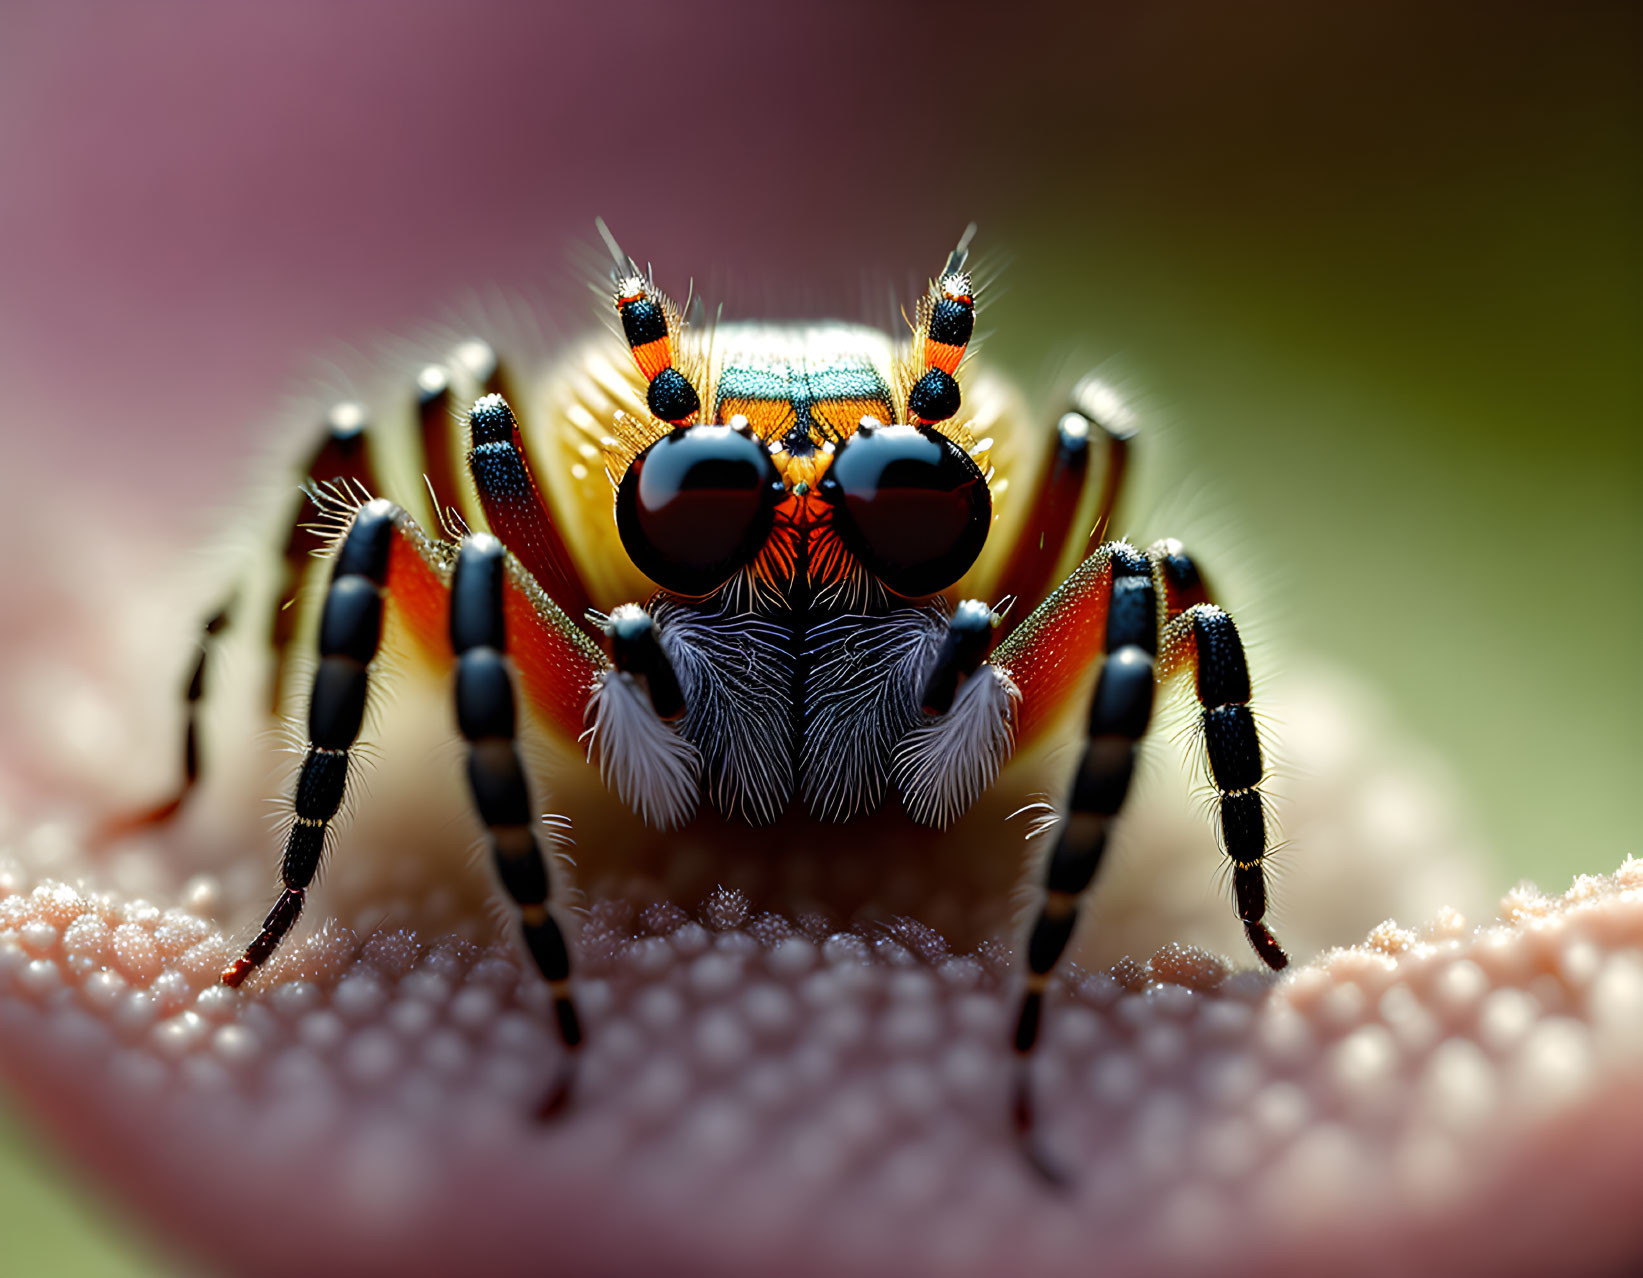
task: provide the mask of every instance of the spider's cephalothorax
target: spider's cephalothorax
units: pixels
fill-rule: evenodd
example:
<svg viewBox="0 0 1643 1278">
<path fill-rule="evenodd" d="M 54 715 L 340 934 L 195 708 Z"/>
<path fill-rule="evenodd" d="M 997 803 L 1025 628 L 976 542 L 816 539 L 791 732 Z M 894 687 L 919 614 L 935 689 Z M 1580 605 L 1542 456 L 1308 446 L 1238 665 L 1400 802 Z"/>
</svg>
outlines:
<svg viewBox="0 0 1643 1278">
<path fill-rule="evenodd" d="M 454 665 L 456 722 L 467 741 L 470 793 L 532 957 L 553 990 L 563 1043 L 580 1044 L 568 947 L 552 910 L 535 790 L 519 751 L 519 727 L 584 749 L 604 801 L 682 838 L 706 822 L 720 841 L 763 826 L 836 832 L 846 822 L 900 823 L 901 839 L 996 815 L 983 807 L 1013 755 L 1030 750 L 1075 703 L 1088 704 L 1080 756 L 1041 861 L 1039 906 L 1024 942 L 1026 974 L 1013 1042 L 1024 1063 L 1036 1043 L 1046 985 L 1069 940 L 1125 796 L 1159 681 L 1190 672 L 1240 918 L 1260 960 L 1278 969 L 1286 958 L 1265 924 L 1263 764 L 1241 639 L 1178 543 L 1103 542 L 1122 485 L 1128 418 L 1099 383 L 1084 382 L 1052 430 L 1036 430 L 964 367 L 976 310 L 964 236 L 917 309 L 910 342 L 855 325 L 724 325 L 699 334 L 606 235 L 614 260 L 612 300 L 631 361 L 591 347 L 524 399 L 481 343 L 422 373 L 417 401 L 427 492 L 403 498 L 446 529 L 482 524 L 489 532 L 430 537 L 403 506 L 381 499 L 355 411 L 339 412 L 310 468 L 311 488 L 338 522 L 308 710 L 308 744 L 281 867 L 283 890 L 257 936 L 222 979 L 235 986 L 269 958 L 299 916 L 345 790 L 389 607 L 424 647 Z M 289 595 L 307 547 L 300 529 L 289 539 Z M 446 431 L 460 422 L 469 489 Z M 1007 863 L 1009 840 L 989 826 L 985 845 Z M 469 386 L 478 398 L 454 419 L 451 398 Z M 1024 1132 L 1032 1117 L 1023 1080 L 1015 1111 Z M 191 716 L 186 761 L 191 784 L 198 759 Z M 276 648 L 290 640 L 288 623 L 276 620 Z"/>
<path fill-rule="evenodd" d="M 687 686 L 680 734 L 696 749 L 700 763 L 627 735 L 607 747 L 655 756 L 636 776 L 701 767 L 707 796 L 724 814 L 766 824 L 785 812 L 797 793 L 810 814 L 832 822 L 875 810 L 883 800 L 899 743 L 924 720 L 919 698 L 952 612 L 938 593 L 963 577 L 980 554 L 993 519 L 984 452 L 967 429 L 940 424 L 906 407 L 910 398 L 930 415 L 958 405 L 925 403 L 890 340 L 874 330 L 844 325 L 786 327 L 721 326 L 704 367 L 706 422 L 673 421 L 665 432 L 628 419 L 606 459 L 616 485 L 615 521 L 625 554 L 662 590 L 608 625 L 656 628 L 658 645 Z M 593 700 L 594 736 L 626 731 L 634 715 L 609 703 L 634 696 L 634 676 L 650 678 L 615 652 L 617 674 L 602 681 Z M 645 351 L 633 312 L 667 315 L 644 280 L 624 281 L 618 303 L 630 341 Z M 664 809 L 653 795 L 628 796 L 653 805 L 665 825 L 688 821 L 697 803 L 694 777 L 662 790 L 683 800 Z M 931 820 L 947 781 L 909 782 L 908 810 Z M 1012 686 L 1006 677 L 986 675 L 1000 732 L 1007 733 Z M 996 749 L 979 738 L 954 767 L 957 774 L 997 766 Z M 673 366 L 650 373 L 651 388 L 671 379 Z M 697 405 L 695 391 L 665 409 Z M 942 676 L 955 685 L 974 666 Z"/>
</svg>

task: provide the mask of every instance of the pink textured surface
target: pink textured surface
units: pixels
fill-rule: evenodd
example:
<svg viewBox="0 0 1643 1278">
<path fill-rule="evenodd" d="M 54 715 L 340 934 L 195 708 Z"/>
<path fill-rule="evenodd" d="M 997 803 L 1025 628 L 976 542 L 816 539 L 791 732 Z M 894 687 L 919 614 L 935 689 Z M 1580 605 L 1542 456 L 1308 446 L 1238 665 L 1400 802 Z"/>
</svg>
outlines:
<svg viewBox="0 0 1643 1278">
<path fill-rule="evenodd" d="M 1451 917 L 1416 933 L 1388 927 L 1277 982 L 1180 947 L 1060 989 L 1040 1074 L 1051 1151 L 1077 1178 L 1057 1193 L 1030 1175 L 1006 1134 L 1005 977 L 994 960 L 944 954 L 932 935 L 810 937 L 771 919 L 746 919 L 732 896 L 631 929 L 609 926 L 579 984 L 592 1039 L 574 1112 L 546 1129 L 522 1119 L 555 1056 L 539 984 L 522 976 L 510 950 L 386 931 L 364 941 L 337 927 L 299 947 L 261 989 L 235 994 L 212 982 L 229 949 L 221 934 L 189 911 L 91 896 L 50 881 L 26 891 L 13 861 L 0 904 L 0 1026 L 10 1070 L 60 1137 L 191 1250 L 241 1272 L 277 1274 L 319 1266 L 346 1272 L 537 1272 L 545 1262 L 613 1271 L 884 1273 L 1090 1272 L 1092 1254 L 1123 1272 L 1334 1272 L 1563 1269 L 1576 1231 L 1582 1264 L 1636 1255 L 1632 1187 L 1643 1170 L 1643 867 L 1581 881 L 1563 899 L 1514 894 L 1500 923 L 1473 931 Z M 22 849 L 51 835 L 24 831 Z"/>
</svg>

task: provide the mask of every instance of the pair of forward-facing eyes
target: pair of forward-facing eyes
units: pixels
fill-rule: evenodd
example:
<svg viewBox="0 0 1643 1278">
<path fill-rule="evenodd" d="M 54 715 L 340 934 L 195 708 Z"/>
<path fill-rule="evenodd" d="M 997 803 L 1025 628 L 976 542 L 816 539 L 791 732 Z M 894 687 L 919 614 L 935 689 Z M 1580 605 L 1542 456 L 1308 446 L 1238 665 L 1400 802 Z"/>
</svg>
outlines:
<svg viewBox="0 0 1643 1278">
<path fill-rule="evenodd" d="M 950 438 L 926 426 L 884 425 L 865 417 L 855 433 L 838 445 L 813 494 L 830 509 L 833 526 L 848 551 L 892 592 L 913 598 L 934 593 L 956 582 L 980 554 L 991 522 L 991 499 L 986 479 L 970 456 Z M 729 425 L 696 425 L 679 428 L 651 444 L 633 460 L 617 489 L 616 518 L 622 542 L 634 564 L 667 591 L 688 596 L 708 595 L 754 561 L 770 535 L 777 509 L 789 494 L 765 444 L 738 417 Z"/>
</svg>

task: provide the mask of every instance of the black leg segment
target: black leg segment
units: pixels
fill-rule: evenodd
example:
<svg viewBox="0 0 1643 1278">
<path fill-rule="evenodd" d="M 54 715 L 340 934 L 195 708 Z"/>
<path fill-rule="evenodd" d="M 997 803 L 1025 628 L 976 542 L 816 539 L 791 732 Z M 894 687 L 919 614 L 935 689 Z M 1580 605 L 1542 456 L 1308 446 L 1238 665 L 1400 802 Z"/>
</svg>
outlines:
<svg viewBox="0 0 1643 1278">
<path fill-rule="evenodd" d="M 227 626 L 232 605 L 232 600 L 217 609 L 202 625 L 199 653 L 185 692 L 186 716 L 184 751 L 184 782 L 178 803 L 197 782 L 200 770 L 200 757 L 198 723 L 198 708 L 204 697 L 206 669 L 215 638 Z"/>
<path fill-rule="evenodd" d="M 1000 598 L 1015 596 L 1027 614 L 1037 607 L 1056 584 L 1054 573 L 1064 554 L 1076 539 L 1081 556 L 1106 537 L 1122 494 L 1128 467 L 1129 442 L 1135 432 L 1134 417 L 1111 388 L 1092 375 L 1081 380 L 1072 392 L 1069 406 L 1056 423 L 1056 436 L 1031 495 L 1027 521 L 1016 540 L 998 592 Z M 1106 457 L 1100 468 L 1100 487 L 1094 494 L 1089 492 L 1094 450 L 1100 440 Z"/>
<path fill-rule="evenodd" d="M 923 369 L 908 390 L 907 413 L 913 424 L 930 425 L 953 418 L 961 408 L 962 396 L 956 373 L 973 335 L 975 314 L 974 284 L 965 269 L 970 241 L 976 227 L 970 225 L 949 257 L 933 287 L 919 307 L 918 324 Z"/>
<path fill-rule="evenodd" d="M 686 710 L 684 695 L 673 665 L 662 646 L 657 625 L 649 613 L 635 604 L 623 604 L 612 610 L 602 626 L 609 640 L 612 660 L 617 669 L 642 680 L 656 714 L 665 721 L 678 720 Z"/>
<path fill-rule="evenodd" d="M 596 224 L 612 256 L 613 299 L 625 338 L 640 373 L 647 381 L 646 406 L 655 417 L 675 428 L 697 423 L 702 404 L 697 387 L 676 365 L 680 356 L 680 317 L 677 311 L 621 249 L 601 219 Z"/>
<path fill-rule="evenodd" d="M 436 525 L 444 525 L 447 509 L 460 508 L 461 490 L 458 482 L 455 458 L 457 441 L 461 437 L 454 417 L 450 373 L 440 365 L 427 365 L 418 375 L 416 405 L 419 438 L 423 457 L 423 471 L 430 496 Z"/>
<path fill-rule="evenodd" d="M 950 619 L 946 634 L 925 679 L 921 695 L 921 707 L 924 713 L 932 716 L 945 714 L 951 709 L 960 685 L 980 668 L 992 648 L 999 619 L 983 601 L 971 599 L 960 603 Z"/>
<path fill-rule="evenodd" d="M 1045 867 L 1044 899 L 1027 941 L 1027 986 L 1018 1016 L 1014 1047 L 1025 1056 L 1037 1043 L 1044 989 L 1075 928 L 1080 899 L 1098 872 L 1113 823 L 1127 795 L 1140 741 L 1149 726 L 1153 706 L 1157 641 L 1157 599 L 1150 561 L 1125 542 L 1104 547 L 1111 579 L 1105 638 L 1106 656 L 1093 693 L 1088 722 L 1088 737 L 1075 775 L 1066 818 Z"/>
<path fill-rule="evenodd" d="M 457 659 L 455 698 L 459 728 L 470 745 L 466 772 L 475 808 L 486 826 L 490 851 L 500 882 L 518 909 L 525 946 L 553 993 L 556 1023 L 565 1048 L 575 1050 L 582 1042 L 582 1030 L 570 988 L 570 957 L 563 933 L 550 909 L 551 878 L 535 827 L 530 789 L 516 741 L 517 707 L 512 675 L 506 660 L 507 648 L 503 595 L 507 566 L 502 543 L 487 534 L 466 536 L 458 553 L 451 592 L 450 639 Z M 569 1075 L 562 1076 L 542 1105 L 545 1113 L 563 1104 Z"/>
<path fill-rule="evenodd" d="M 1128 793 L 1140 742 L 1151 722 L 1157 683 L 1185 667 L 1192 668 L 1210 774 L 1217 789 L 1222 843 L 1232 863 L 1237 909 L 1248 940 L 1263 963 L 1275 970 L 1285 967 L 1288 958 L 1264 922 L 1267 902 L 1263 863 L 1268 851 L 1262 750 L 1250 705 L 1250 681 L 1243 645 L 1230 615 L 1210 602 L 1201 573 L 1177 541 L 1163 541 L 1144 554 L 1119 541 L 1097 550 L 1110 584 L 1104 641 L 1105 657 L 1091 700 L 1087 737 L 1058 839 L 1044 865 L 1044 899 L 1026 942 L 1026 984 L 1016 1022 L 1014 1045 L 1020 1061 L 1014 1092 L 1014 1119 L 1030 1163 L 1050 1180 L 1061 1178 L 1033 1141 L 1035 1114 L 1027 1064 L 1039 1039 L 1047 984 L 1075 929 L 1080 902 L 1099 870 L 1111 830 Z"/>
<path fill-rule="evenodd" d="M 145 827 L 162 824 L 175 816 L 198 782 L 201 766 L 199 711 L 206 689 L 207 668 L 217 637 L 228 625 L 235 605 L 234 597 L 230 596 L 201 626 L 197 653 L 184 690 L 184 728 L 182 748 L 182 780 L 170 797 L 155 805 L 133 814 L 123 814 L 102 825 L 99 837 L 105 839 L 116 838 Z"/>
<path fill-rule="evenodd" d="M 1026 984 L 1018 1011 L 1013 1045 L 1019 1061 L 1012 1114 L 1030 1164 L 1045 1178 L 1058 1182 L 1062 1175 L 1037 1147 L 1034 1137 L 1035 1111 L 1027 1064 L 1040 1038 L 1045 991 L 1076 928 L 1081 900 L 1099 871 L 1113 824 L 1127 796 L 1140 743 L 1149 726 L 1153 709 L 1158 631 L 1158 606 L 1152 566 L 1146 556 L 1124 542 L 1103 546 L 1110 586 L 1104 641 L 1105 656 L 1090 703 L 1087 739 L 1075 774 L 1063 824 L 1044 867 L 1043 900 L 1026 941 Z"/>
<path fill-rule="evenodd" d="M 1259 788 L 1264 776 L 1264 763 L 1256 725 L 1250 709 L 1250 680 L 1243 646 L 1231 615 L 1212 603 L 1194 602 L 1168 623 L 1164 636 L 1165 668 L 1170 671 L 1191 665 L 1211 778 L 1216 788 L 1222 844 L 1233 865 L 1233 883 L 1238 912 L 1248 940 L 1258 957 L 1272 970 L 1284 969 L 1289 959 L 1264 921 L 1267 904 L 1264 864 L 1269 848 L 1264 797 Z M 1191 564 L 1176 546 L 1168 557 L 1154 555 L 1161 581 L 1173 574 L 1179 577 Z M 1192 583 L 1200 581 L 1195 568 L 1186 574 Z"/>
<path fill-rule="evenodd" d="M 294 821 L 287 834 L 281 865 L 282 892 L 250 946 L 221 976 L 222 983 L 236 988 L 271 956 L 298 919 L 323 854 L 327 831 L 345 796 L 350 754 L 362 724 L 370 678 L 368 667 L 379 649 L 390 549 L 400 508 L 378 499 L 358 510 L 337 552 L 320 624 L 319 663 L 314 675 L 308 713 L 308 746 L 293 796 Z"/>
<path fill-rule="evenodd" d="M 507 401 L 498 394 L 487 394 L 475 402 L 469 415 L 471 447 L 468 453 L 469 470 L 491 528 L 567 615 L 580 622 L 589 605 L 588 593 L 527 460 L 517 420 Z"/>
<path fill-rule="evenodd" d="M 277 714 L 283 702 L 287 654 L 296 629 L 297 609 L 312 558 L 326 548 L 326 534 L 309 525 L 310 499 L 305 492 L 297 498 L 282 555 L 281 581 L 270 625 L 270 641 L 274 655 L 270 705 Z M 363 405 L 350 401 L 336 404 L 327 415 L 323 437 L 310 456 L 306 472 L 307 487 L 337 484 L 369 492 L 378 491 L 377 479 L 369 447 L 370 425 Z"/>
</svg>

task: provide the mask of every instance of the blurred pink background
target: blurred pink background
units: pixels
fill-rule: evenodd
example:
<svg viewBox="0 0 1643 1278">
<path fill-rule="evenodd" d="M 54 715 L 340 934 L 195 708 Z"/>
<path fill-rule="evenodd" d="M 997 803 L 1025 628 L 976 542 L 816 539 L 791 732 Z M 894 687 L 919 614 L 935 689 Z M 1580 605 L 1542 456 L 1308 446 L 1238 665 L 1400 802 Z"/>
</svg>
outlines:
<svg viewBox="0 0 1643 1278">
<path fill-rule="evenodd" d="M 14 482 L 29 472 L 139 500 L 149 515 L 186 523 L 196 493 L 229 480 L 254 428 L 279 403 L 314 352 L 406 329 L 490 282 L 560 285 L 572 275 L 567 254 L 602 212 L 632 248 L 682 279 L 732 258 L 746 274 L 795 280 L 823 302 L 839 272 L 929 270 L 980 205 L 1000 206 L 1006 166 L 969 161 L 1001 95 L 959 47 L 940 53 L 953 15 L 866 6 L 802 10 L 743 3 L 701 12 L 687 6 L 283 5 L 267 10 L 176 5 L 12 10 L 0 48 L 1 259 L 6 284 L 1 345 Z M 566 307 L 572 332 L 595 318 L 589 297 L 575 288 Z"/>
<path fill-rule="evenodd" d="M 742 281 L 765 310 L 772 279 L 790 308 L 855 309 L 865 281 L 919 279 L 969 218 L 983 222 L 982 247 L 1009 251 L 1017 280 L 1038 278 L 1069 257 L 1080 281 L 1158 258 L 1259 259 L 1282 243 L 1274 269 L 1309 277 L 1314 300 L 1350 317 L 1411 289 L 1422 307 L 1491 285 L 1510 303 L 1501 249 L 1479 252 L 1458 193 L 1587 173 L 1613 126 L 1629 28 L 1620 6 L 1186 5 L 768 5 L 289 4 L 227 7 L 167 3 L 9 6 L 0 19 L 0 351 L 13 498 L 87 488 L 186 528 L 200 490 L 236 480 L 252 434 L 320 353 L 404 330 L 490 282 L 562 287 L 571 245 L 589 241 L 595 213 L 669 277 Z M 1069 328 L 1145 345 L 1145 327 L 1094 294 L 1054 299 L 1075 312 Z M 1013 353 L 1057 335 L 1041 327 L 1000 340 Z M 579 289 L 564 308 L 572 330 L 592 313 Z M 1532 348 L 1545 321 L 1526 312 L 1517 331 Z"/>
</svg>

